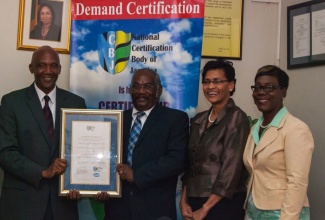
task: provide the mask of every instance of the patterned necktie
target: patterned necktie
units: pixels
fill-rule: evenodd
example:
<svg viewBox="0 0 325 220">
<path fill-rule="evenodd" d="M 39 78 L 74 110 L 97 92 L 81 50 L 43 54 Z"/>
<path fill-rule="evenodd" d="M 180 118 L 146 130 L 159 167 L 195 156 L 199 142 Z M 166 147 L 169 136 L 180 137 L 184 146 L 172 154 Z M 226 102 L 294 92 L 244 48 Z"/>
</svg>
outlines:
<svg viewBox="0 0 325 220">
<path fill-rule="evenodd" d="M 49 133 L 51 138 L 53 138 L 54 131 L 53 120 L 52 114 L 50 109 L 49 107 L 49 103 L 50 97 L 46 95 L 45 97 L 44 95 L 45 104 L 43 110 L 44 115 L 45 117 L 48 130 Z"/>
<path fill-rule="evenodd" d="M 138 137 L 142 128 L 142 126 L 140 118 L 146 114 L 143 112 L 138 112 L 137 116 L 133 124 L 132 128 L 130 132 L 129 142 L 128 149 L 128 156 L 127 161 L 128 159 L 128 164 L 131 168 L 132 164 L 132 155 L 134 147 L 138 139 Z"/>
</svg>

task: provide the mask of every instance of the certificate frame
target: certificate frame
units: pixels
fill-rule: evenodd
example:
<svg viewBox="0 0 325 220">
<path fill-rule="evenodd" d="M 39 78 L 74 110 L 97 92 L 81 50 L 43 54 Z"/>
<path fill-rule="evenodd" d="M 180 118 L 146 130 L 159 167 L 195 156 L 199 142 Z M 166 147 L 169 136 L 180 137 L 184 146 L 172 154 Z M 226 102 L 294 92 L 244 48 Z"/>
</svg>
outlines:
<svg viewBox="0 0 325 220">
<path fill-rule="evenodd" d="M 109 193 L 111 197 L 121 198 L 121 182 L 118 174 L 116 171 L 116 165 L 122 162 L 122 140 L 123 110 L 72 109 L 61 109 L 60 158 L 67 160 L 67 169 L 59 178 L 59 196 L 65 196 L 71 189 L 79 190 L 82 197 L 91 197 L 101 191 L 105 191 Z"/>
<path fill-rule="evenodd" d="M 222 58 L 238 60 L 242 60 L 242 36 L 243 18 L 243 14 L 244 0 L 230 0 L 226 3 L 216 0 L 206 0 L 205 2 L 204 25 L 202 47 L 202 58 Z"/>
<path fill-rule="evenodd" d="M 19 7 L 18 27 L 17 42 L 17 50 L 27 50 L 34 51 L 39 47 L 45 45 L 50 45 L 56 52 L 64 54 L 69 54 L 70 50 L 70 30 L 71 16 L 70 9 L 71 5 L 70 0 L 48 0 L 43 2 L 51 6 L 55 14 L 53 23 L 58 27 L 55 28 L 61 31 L 59 35 L 61 39 L 55 40 L 51 40 L 41 39 L 37 37 L 31 37 L 30 32 L 36 28 L 41 22 L 39 17 L 38 19 L 38 9 L 41 1 L 31 0 L 20 0 Z"/>
<path fill-rule="evenodd" d="M 323 31 L 325 28 L 325 0 L 317 0 L 315 1 L 305 2 L 287 7 L 287 68 L 291 69 L 315 66 L 325 64 L 325 32 Z"/>
</svg>

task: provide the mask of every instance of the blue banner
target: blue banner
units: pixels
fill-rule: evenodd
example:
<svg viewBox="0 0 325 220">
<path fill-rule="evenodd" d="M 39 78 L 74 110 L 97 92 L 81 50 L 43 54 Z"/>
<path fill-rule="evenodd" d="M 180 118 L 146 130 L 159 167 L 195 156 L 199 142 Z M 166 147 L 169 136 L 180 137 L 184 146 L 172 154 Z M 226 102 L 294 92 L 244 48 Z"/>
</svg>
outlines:
<svg viewBox="0 0 325 220">
<path fill-rule="evenodd" d="M 140 2 L 99 0 L 72 0 L 71 42 L 70 49 L 71 56 L 70 77 L 70 90 L 86 99 L 87 107 L 93 109 L 129 109 L 133 107 L 130 94 L 130 83 L 132 75 L 140 68 L 150 68 L 156 70 L 161 78 L 163 91 L 160 101 L 161 105 L 182 110 L 188 113 L 189 117 L 193 117 L 196 112 L 198 97 L 198 90 L 199 82 L 204 19 L 204 0 L 172 0 L 160 1 L 144 0 Z M 85 200 L 79 203 L 85 204 Z"/>
</svg>

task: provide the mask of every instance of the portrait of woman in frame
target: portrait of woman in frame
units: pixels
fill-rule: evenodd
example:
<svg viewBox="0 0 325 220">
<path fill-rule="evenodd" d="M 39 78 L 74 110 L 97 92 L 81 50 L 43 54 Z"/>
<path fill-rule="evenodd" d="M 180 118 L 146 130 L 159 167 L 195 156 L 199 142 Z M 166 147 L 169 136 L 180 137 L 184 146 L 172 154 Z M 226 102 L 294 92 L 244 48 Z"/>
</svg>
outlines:
<svg viewBox="0 0 325 220">
<path fill-rule="evenodd" d="M 35 7 L 30 10 L 35 13 L 31 13 L 31 24 L 30 39 L 48 40 L 53 41 L 60 41 L 61 35 L 62 14 L 63 2 L 51 1 L 44 1 L 40 4 L 35 4 Z"/>
<path fill-rule="evenodd" d="M 18 25 L 17 48 L 19 50 L 34 50 L 45 44 L 50 46 L 60 53 L 69 53 L 70 47 L 70 23 L 71 19 L 70 8 L 70 0 L 20 0 Z"/>
</svg>

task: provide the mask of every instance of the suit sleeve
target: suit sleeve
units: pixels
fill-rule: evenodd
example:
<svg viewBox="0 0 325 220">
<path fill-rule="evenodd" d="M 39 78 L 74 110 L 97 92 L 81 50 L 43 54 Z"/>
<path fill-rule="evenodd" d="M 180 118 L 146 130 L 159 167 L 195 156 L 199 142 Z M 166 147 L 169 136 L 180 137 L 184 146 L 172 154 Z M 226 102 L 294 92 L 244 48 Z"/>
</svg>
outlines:
<svg viewBox="0 0 325 220">
<path fill-rule="evenodd" d="M 229 198 L 234 194 L 240 180 L 243 176 L 243 170 L 244 168 L 242 159 L 245 146 L 250 129 L 248 118 L 244 113 L 240 111 L 236 111 L 228 122 L 227 125 L 227 130 L 225 131 L 225 135 L 223 139 L 223 145 L 224 149 L 222 155 L 222 165 L 219 172 L 217 177 L 212 187 L 211 193 L 217 194 Z"/>
<path fill-rule="evenodd" d="M 84 98 L 79 98 L 78 102 L 79 101 L 78 106 L 77 104 L 75 108 L 87 109 L 85 108 L 87 108 L 86 103 Z"/>
<path fill-rule="evenodd" d="M 294 125 L 290 132 L 286 135 L 285 140 L 285 150 L 284 148 L 286 166 L 287 184 L 286 192 L 280 216 L 280 220 L 289 220 L 298 219 L 307 195 L 308 179 L 314 145 L 313 137 L 307 125 L 301 122 Z"/>
<path fill-rule="evenodd" d="M 18 127 L 15 114 L 15 110 L 12 106 L 10 100 L 7 96 L 2 97 L 2 102 L 0 110 L 0 164 L 8 174 L 13 175 L 31 184 L 36 188 L 38 188 L 42 170 L 44 170 L 46 167 L 40 165 L 30 160 L 20 152 L 19 146 L 18 133 Z"/>
<path fill-rule="evenodd" d="M 178 112 L 178 114 L 174 114 L 168 119 L 171 127 L 165 129 L 161 128 L 161 132 L 168 132 L 168 137 L 166 149 L 166 153 L 159 158 L 143 164 L 138 168 L 134 172 L 134 177 L 136 185 L 141 189 L 145 188 L 158 181 L 177 175 L 184 170 L 186 163 L 187 150 L 189 130 L 189 120 L 187 114 L 183 112 Z M 152 147 L 154 147 L 155 142 L 160 142 L 159 137 L 155 140 L 153 140 Z"/>
</svg>

